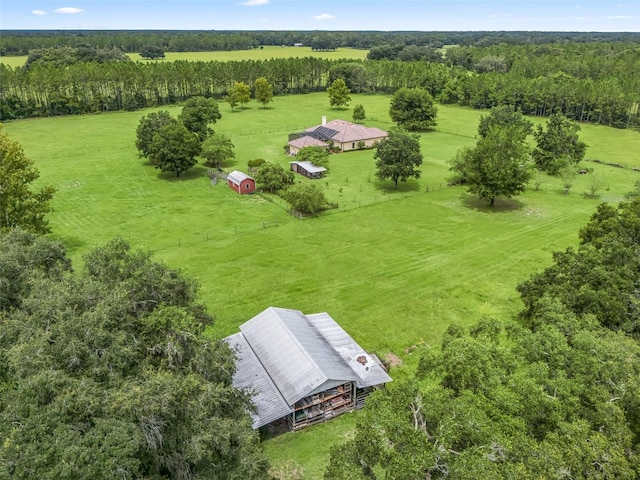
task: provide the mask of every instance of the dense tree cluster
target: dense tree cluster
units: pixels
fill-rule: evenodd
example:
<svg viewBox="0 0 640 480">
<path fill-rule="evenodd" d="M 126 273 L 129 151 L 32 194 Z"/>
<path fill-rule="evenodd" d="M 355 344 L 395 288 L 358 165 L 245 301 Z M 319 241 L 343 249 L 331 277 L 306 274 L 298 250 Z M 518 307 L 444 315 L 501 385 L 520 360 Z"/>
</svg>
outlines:
<svg viewBox="0 0 640 480">
<path fill-rule="evenodd" d="M 367 58 L 371 60 L 379 60 L 384 59 L 389 60 L 412 61 L 445 62 L 443 52 L 438 49 L 428 45 L 407 45 L 401 44 L 389 45 L 388 44 L 370 48 Z"/>
<path fill-rule="evenodd" d="M 639 126 L 640 79 L 636 74 L 640 66 L 635 44 L 619 43 L 581 43 L 530 45 L 502 45 L 448 48 L 444 64 L 420 61 L 403 62 L 387 60 L 366 61 L 330 60 L 310 57 L 233 62 L 165 62 L 150 64 L 131 62 L 71 64 L 65 70 L 46 64 L 26 69 L 0 66 L 0 79 L 4 87 L 0 92 L 0 113 L 5 119 L 139 108 L 175 103 L 196 95 L 222 99 L 237 82 L 243 82 L 256 92 L 256 78 L 266 78 L 273 88 L 273 94 L 302 93 L 324 90 L 340 77 L 352 92 L 392 93 L 401 88 L 421 88 L 427 90 L 437 101 L 484 109 L 508 104 L 526 115 L 547 116 L 558 112 L 575 121 L 596 123 L 624 128 Z"/>
<path fill-rule="evenodd" d="M 640 356 L 637 288 L 640 278 L 638 265 L 640 238 L 640 199 L 634 197 L 618 206 L 601 205 L 580 235 L 580 247 L 555 254 L 553 265 L 517 287 L 526 306 L 519 320 L 502 325 L 492 319 L 483 319 L 468 329 L 450 325 L 438 348 L 423 348 L 416 377 L 399 382 L 371 396 L 357 426 L 354 438 L 332 449 L 330 464 L 325 474 L 326 480 L 361 479 L 467 478 L 518 479 L 552 478 L 635 479 L 640 475 L 638 444 L 640 434 Z"/>
<path fill-rule="evenodd" d="M 553 114 L 546 123 L 546 129 L 539 124 L 534 132 L 532 122 L 509 106 L 494 107 L 488 115 L 481 116 L 478 129 L 479 138 L 475 146 L 461 149 L 450 162 L 450 169 L 455 175 L 452 183 L 467 184 L 469 192 L 477 194 L 481 198 L 489 199 L 492 207 L 497 196 L 509 198 L 523 192 L 527 184 L 533 177 L 532 167 L 551 175 L 560 176 L 567 195 L 577 174 L 577 165 L 584 157 L 586 145 L 578 139 L 579 125 L 560 114 Z M 532 133 L 538 145 L 531 151 L 526 137 Z M 600 188 L 595 180 L 591 185 L 592 195 Z"/>
<path fill-rule="evenodd" d="M 177 177 L 198 163 L 196 157 L 202 153 L 204 145 L 206 144 L 205 158 L 209 161 L 220 163 L 227 158 L 232 158 L 233 146 L 228 139 L 218 136 L 208 141 L 214 134 L 211 125 L 221 118 L 216 99 L 195 96 L 189 99 L 185 104 L 178 118 L 174 118 L 166 111 L 153 112 L 141 118 L 136 131 L 136 146 L 141 157 L 146 157 L 153 166 L 164 172 L 175 172 Z"/>
<path fill-rule="evenodd" d="M 263 45 L 292 45 L 299 43 L 308 46 L 348 47 L 366 49 L 388 45 L 441 47 L 445 45 L 481 46 L 498 45 L 532 45 L 573 42 L 640 42 L 640 35 L 636 32 L 523 32 L 452 31 L 448 32 L 400 31 L 393 32 L 373 31 L 232 31 L 125 31 L 54 30 L 30 31 L 4 31 L 0 39 L 0 55 L 27 55 L 32 49 L 70 46 L 75 47 L 85 44 L 91 45 L 95 48 L 119 48 L 128 53 L 139 52 L 147 45 L 156 45 L 173 52 L 194 51 L 237 50 L 253 48 Z"/>
<path fill-rule="evenodd" d="M 118 48 L 107 49 L 95 48 L 85 45 L 77 47 L 68 47 L 41 49 L 34 50 L 30 52 L 25 64 L 25 68 L 29 68 L 35 65 L 50 65 L 58 68 L 78 63 L 84 63 L 93 62 L 98 63 L 121 62 L 127 62 L 131 60 Z"/>
<path fill-rule="evenodd" d="M 165 58 L 165 52 L 162 46 L 154 45 L 145 45 L 140 51 L 140 56 L 143 58 L 155 60 L 158 59 Z"/>
<path fill-rule="evenodd" d="M 0 310 L 0 477 L 21 479 L 134 478 L 177 479 L 197 478 L 268 479 L 266 462 L 259 450 L 257 434 L 252 430 L 247 396 L 231 387 L 235 356 L 224 342 L 206 338 L 202 332 L 213 320 L 198 301 L 195 283 L 180 273 L 152 260 L 149 253 L 131 250 L 125 242 L 117 239 L 87 254 L 83 268 L 78 274 L 69 271 L 69 262 L 61 246 L 17 230 L 0 236 L 0 277 L 16 287 L 7 295 L 3 287 Z M 16 259 L 24 268 L 12 268 Z"/>
</svg>

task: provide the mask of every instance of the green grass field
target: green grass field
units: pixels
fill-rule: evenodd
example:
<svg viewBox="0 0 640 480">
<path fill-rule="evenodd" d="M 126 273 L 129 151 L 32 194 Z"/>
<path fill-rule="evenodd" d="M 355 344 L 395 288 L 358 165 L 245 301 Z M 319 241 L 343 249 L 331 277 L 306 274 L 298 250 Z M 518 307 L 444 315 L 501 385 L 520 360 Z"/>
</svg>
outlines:
<svg viewBox="0 0 640 480">
<path fill-rule="evenodd" d="M 340 206 L 314 219 L 300 220 L 290 217 L 281 204 L 256 195 L 240 197 L 223 184 L 212 186 L 201 165 L 179 179 L 159 172 L 138 158 L 134 143 L 136 126 L 146 111 L 24 120 L 6 123 L 5 128 L 40 169 L 42 181 L 58 188 L 50 218 L 54 236 L 66 244 L 78 269 L 83 253 L 119 235 L 136 247 L 148 249 L 159 259 L 194 276 L 201 283 L 201 297 L 217 320 L 213 334 L 223 336 L 236 332 L 237 326 L 270 305 L 315 312 L 328 311 L 363 347 L 383 355 L 394 352 L 406 364 L 390 373 L 397 378 L 411 371 L 416 361 L 409 349 L 420 342 L 436 344 L 449 323 L 468 325 L 486 314 L 503 320 L 517 312 L 521 305 L 514 286 L 551 262 L 551 253 L 577 243 L 577 233 L 601 201 L 618 202 L 640 177 L 640 172 L 584 162 L 607 182 L 599 199 L 584 198 L 590 175 L 578 177 L 570 195 L 564 196 L 558 179 L 546 178 L 539 191 L 530 190 L 514 200 L 498 199 L 494 210 L 459 187 L 447 187 L 447 162 L 461 146 L 473 145 L 480 111 L 440 105 L 437 131 L 420 134 L 424 161 L 421 178 L 395 188 L 392 183 L 376 181 L 372 150 L 332 155 L 329 176 L 320 181 L 330 199 Z M 222 118 L 214 128 L 231 136 L 236 148 L 236 159 L 224 168 L 245 170 L 249 159 L 261 158 L 286 164 L 289 160 L 283 149 L 289 133 L 320 123 L 321 117 L 351 119 L 351 109 L 330 110 L 326 93 L 277 97 L 267 110 L 256 104 L 232 112 L 226 103 L 220 104 Z M 338 442 L 355 424 L 351 415 L 327 424 L 265 441 L 268 456 L 277 463 L 290 458 L 305 466 L 305 478 L 321 478 L 331 438 Z M 589 146 L 586 157 L 635 167 L 640 144 L 638 132 L 583 125 L 581 137 Z M 364 104 L 368 126 L 392 127 L 387 114 L 389 97 L 354 95 L 351 105 Z M 170 107 L 171 114 L 179 114 L 180 107 Z"/>
<path fill-rule="evenodd" d="M 229 51 L 195 52 L 166 52 L 164 60 L 150 60 L 142 59 L 138 53 L 127 54 L 134 61 L 150 62 L 159 61 L 174 61 L 178 60 L 197 61 L 230 61 L 253 60 L 265 60 L 276 58 L 315 57 L 333 59 L 365 59 L 369 50 L 364 50 L 349 48 L 340 48 L 334 51 L 313 51 L 310 47 L 274 46 L 265 46 L 261 49 Z M 28 56 L 0 56 L 0 63 L 13 67 L 24 66 Z"/>
</svg>

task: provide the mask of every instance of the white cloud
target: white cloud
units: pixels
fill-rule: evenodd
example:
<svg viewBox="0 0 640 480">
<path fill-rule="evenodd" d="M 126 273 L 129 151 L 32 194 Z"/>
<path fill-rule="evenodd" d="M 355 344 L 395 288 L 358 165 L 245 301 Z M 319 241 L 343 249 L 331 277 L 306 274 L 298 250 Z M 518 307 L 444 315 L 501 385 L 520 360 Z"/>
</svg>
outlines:
<svg viewBox="0 0 640 480">
<path fill-rule="evenodd" d="M 32 10 L 31 13 L 32 15 L 41 16 L 46 15 L 46 12 L 41 10 Z"/>
<path fill-rule="evenodd" d="M 74 7 L 63 7 L 55 10 L 54 11 L 55 13 L 62 14 L 77 14 L 83 12 L 83 9 L 78 8 Z"/>
<path fill-rule="evenodd" d="M 241 3 L 241 5 L 248 6 L 257 6 L 266 5 L 270 3 L 270 0 L 248 0 L 246 1 Z"/>
<path fill-rule="evenodd" d="M 335 18 L 334 16 L 326 13 L 321 14 L 313 17 L 311 17 L 317 20 L 326 20 Z"/>
<path fill-rule="evenodd" d="M 605 18 L 610 19 L 625 19 L 623 20 L 632 19 L 636 18 L 633 16 L 627 16 L 621 15 L 619 16 L 609 16 Z"/>
</svg>

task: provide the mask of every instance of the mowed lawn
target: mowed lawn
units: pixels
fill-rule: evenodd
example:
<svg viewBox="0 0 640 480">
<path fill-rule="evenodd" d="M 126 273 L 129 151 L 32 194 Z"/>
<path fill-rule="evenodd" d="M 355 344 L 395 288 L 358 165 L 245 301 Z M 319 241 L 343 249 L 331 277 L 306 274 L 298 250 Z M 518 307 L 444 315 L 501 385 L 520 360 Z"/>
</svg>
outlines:
<svg viewBox="0 0 640 480">
<path fill-rule="evenodd" d="M 201 165 L 180 178 L 161 173 L 138 158 L 134 144 L 136 125 L 147 111 L 15 121 L 4 125 L 8 134 L 19 142 L 41 171 L 41 180 L 58 188 L 50 218 L 54 237 L 66 243 L 78 269 L 84 253 L 118 235 L 136 247 L 151 250 L 156 258 L 195 277 L 200 282 L 202 298 L 217 322 L 211 333 L 220 337 L 236 332 L 237 326 L 270 305 L 331 314 L 362 346 L 383 356 L 393 352 L 406 364 L 391 374 L 404 377 L 416 362 L 411 347 L 423 342 L 434 346 L 449 323 L 468 325 L 486 315 L 505 320 L 521 308 L 515 286 L 551 262 L 551 253 L 577 243 L 577 233 L 601 201 L 619 202 L 640 178 L 640 172 L 585 162 L 595 172 L 577 178 L 570 194 L 565 195 L 558 179 L 546 177 L 539 191 L 530 190 L 514 200 L 498 199 L 493 210 L 460 187 L 448 187 L 448 161 L 460 147 L 473 145 L 480 111 L 439 105 L 438 130 L 420 134 L 424 161 L 421 178 L 395 188 L 391 182 L 376 181 L 372 150 L 332 155 L 328 177 L 319 181 L 338 208 L 313 219 L 299 220 L 291 217 L 279 203 L 257 195 L 239 196 L 223 184 L 212 185 Z M 267 110 L 253 103 L 243 110 L 220 103 L 222 118 L 213 128 L 229 135 L 236 146 L 236 159 L 224 168 L 246 170 L 247 161 L 257 157 L 286 164 L 290 159 L 283 153 L 288 133 L 320 123 L 321 117 L 351 119 L 352 110 L 330 110 L 326 93 L 277 97 Z M 267 451 L 274 461 L 292 458 L 305 466 L 306 478 L 321 478 L 330 442 L 320 432 L 337 430 L 336 441 L 354 425 L 350 416 L 330 426 L 318 427 L 266 441 Z M 586 157 L 634 166 L 640 146 L 638 132 L 583 125 L 582 139 L 589 145 Z M 387 129 L 392 127 L 387 114 L 390 97 L 354 95 L 351 105 L 362 103 L 368 115 L 367 125 Z M 598 199 L 584 198 L 592 174 L 604 178 L 606 185 Z M 176 116 L 181 107 L 172 107 L 167 109 Z"/>
</svg>

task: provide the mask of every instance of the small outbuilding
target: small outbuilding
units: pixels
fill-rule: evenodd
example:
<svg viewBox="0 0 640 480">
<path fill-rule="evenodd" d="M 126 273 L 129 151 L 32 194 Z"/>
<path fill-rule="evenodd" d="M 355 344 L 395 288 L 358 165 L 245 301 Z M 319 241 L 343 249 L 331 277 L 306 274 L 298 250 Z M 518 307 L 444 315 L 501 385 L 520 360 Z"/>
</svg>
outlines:
<svg viewBox="0 0 640 480">
<path fill-rule="evenodd" d="M 294 430 L 325 421 L 343 413 L 363 407 L 367 394 L 391 380 L 384 366 L 375 354 L 367 353 L 327 313 L 305 314 L 298 310 L 270 307 L 240 326 L 240 332 L 224 339 L 236 353 L 236 369 L 233 379 L 233 386 L 250 392 L 256 409 L 253 415 L 253 428 L 257 429 L 272 423 L 286 421 L 289 427 Z"/>
<path fill-rule="evenodd" d="M 235 170 L 227 175 L 227 180 L 229 187 L 236 191 L 237 193 L 242 194 L 249 194 L 254 192 L 256 188 L 256 184 L 254 179 L 246 174 L 242 172 Z"/>
<path fill-rule="evenodd" d="M 327 170 L 326 168 L 316 165 L 309 161 L 292 161 L 294 162 L 289 162 L 291 170 L 296 173 L 300 174 L 310 179 L 318 179 L 322 177 Z"/>
</svg>

